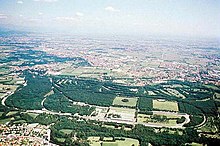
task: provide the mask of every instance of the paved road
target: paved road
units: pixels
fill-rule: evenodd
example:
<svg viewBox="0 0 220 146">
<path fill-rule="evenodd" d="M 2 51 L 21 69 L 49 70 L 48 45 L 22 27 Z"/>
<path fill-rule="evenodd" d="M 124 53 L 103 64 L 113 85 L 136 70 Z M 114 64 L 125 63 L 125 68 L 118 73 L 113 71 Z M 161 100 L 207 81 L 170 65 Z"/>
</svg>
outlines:
<svg viewBox="0 0 220 146">
<path fill-rule="evenodd" d="M 135 125 L 136 124 L 142 124 L 146 126 L 153 127 L 160 127 L 177 128 L 184 128 L 183 125 L 190 122 L 189 115 L 184 113 L 171 112 L 159 111 L 153 111 L 154 114 L 165 114 L 179 115 L 184 116 L 186 120 L 183 123 L 172 126 L 163 124 L 153 123 L 143 123 L 127 121 L 118 119 L 114 119 L 104 118 L 98 119 L 95 117 L 88 116 L 84 116 L 76 115 L 78 114 L 73 115 L 70 113 L 65 113 L 50 111 L 45 108 L 44 106 L 44 102 L 46 98 L 44 98 L 41 103 L 42 107 L 44 107 L 42 110 L 28 110 L 25 112 L 32 113 L 39 113 L 37 114 L 44 113 L 56 115 L 67 116 L 79 116 L 77 117 L 82 118 L 88 120 L 97 120 L 105 122 L 109 122 L 122 123 Z M 93 106 L 97 108 L 106 108 L 104 107 L 91 105 L 81 102 L 75 102 L 71 99 L 67 97 L 70 101 L 71 102 L 73 102 L 73 104 L 82 105 L 82 106 L 85 105 Z M 2 103 L 2 105 L 5 105 L 5 101 L 9 95 L 14 94 L 12 93 L 3 98 Z M 206 122 L 205 118 L 204 116 L 204 121 L 199 125 L 202 125 Z M 59 85 L 55 84 L 54 88 L 58 88 L 57 86 Z M 62 94 L 64 94 L 61 91 L 59 92 Z M 51 83 L 52 83 L 52 78 L 51 81 L 50 79 Z"/>
<path fill-rule="evenodd" d="M 179 124 L 171 126 L 171 125 L 162 124 L 154 123 L 156 124 L 152 123 L 144 123 L 134 122 L 126 121 L 118 119 L 119 120 L 115 119 L 114 120 L 106 118 L 98 119 L 94 118 L 96 117 L 87 116 L 73 115 L 75 116 L 79 116 L 77 117 L 82 118 L 88 120 L 97 120 L 105 122 L 109 122 L 122 123 L 135 125 L 138 124 L 143 124 L 144 126 L 153 127 L 161 127 L 174 128 L 178 128 L 183 129 L 186 127 L 183 127 L 184 124 L 189 122 L 190 121 L 189 116 L 190 115 L 184 114 L 175 113 L 171 112 L 157 111 L 153 111 L 154 113 L 161 114 L 167 114 L 180 115 L 185 117 L 187 119 L 184 122 L 184 123 Z M 39 113 L 37 114 L 44 113 L 56 115 L 67 116 L 74 116 L 70 113 L 63 113 L 50 111 L 46 109 L 42 109 L 44 110 L 28 110 L 25 112 L 32 113 Z"/>
<path fill-rule="evenodd" d="M 6 106 L 5 103 L 6 99 L 11 95 L 15 93 L 13 92 L 9 93 L 5 93 L 7 94 L 2 98 L 2 100 L 1 104 L 5 106 Z"/>
</svg>

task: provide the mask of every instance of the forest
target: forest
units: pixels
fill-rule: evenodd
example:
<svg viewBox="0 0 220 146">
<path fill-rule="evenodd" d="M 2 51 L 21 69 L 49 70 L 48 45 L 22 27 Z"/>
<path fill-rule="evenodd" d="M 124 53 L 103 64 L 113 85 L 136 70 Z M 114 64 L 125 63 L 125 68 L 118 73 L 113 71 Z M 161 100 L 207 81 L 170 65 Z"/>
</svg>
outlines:
<svg viewBox="0 0 220 146">
<path fill-rule="evenodd" d="M 10 55 L 2 59 L 0 59 L 0 63 L 8 63 L 14 61 L 18 62 L 19 61 L 25 61 L 21 64 L 17 66 L 31 66 L 43 64 L 47 64 L 53 62 L 62 62 L 71 61 L 76 62 L 76 65 L 79 66 L 91 66 L 88 61 L 87 61 L 83 58 L 79 57 L 75 57 L 71 58 L 67 57 L 60 57 L 53 55 L 48 54 L 45 52 L 31 49 L 31 47 L 26 47 L 22 48 L 22 50 L 18 45 L 17 47 L 21 49 L 19 49 L 17 49 L 11 52 Z"/>
<path fill-rule="evenodd" d="M 17 89 L 14 94 L 13 94 L 7 98 L 6 103 L 7 106 L 13 107 L 21 109 L 42 109 L 41 102 L 43 99 L 45 94 L 49 92 L 51 89 L 51 84 L 48 77 L 44 76 L 34 75 L 27 71 L 23 74 L 25 74 L 25 79 L 27 82 L 27 86 L 20 87 L 20 89 Z"/>
<path fill-rule="evenodd" d="M 73 114 L 78 113 L 80 115 L 90 115 L 95 109 L 94 107 L 86 106 L 75 105 L 70 101 L 62 94 L 56 89 L 54 89 L 54 94 L 48 96 L 45 101 L 44 103 L 44 107 L 49 110 L 52 111 L 67 113 L 71 113 Z"/>
<path fill-rule="evenodd" d="M 70 145 L 76 142 L 66 140 L 71 138 L 75 133 L 82 143 L 83 140 L 84 142 L 82 145 L 86 143 L 86 139 L 90 136 L 111 137 L 128 137 L 138 139 L 140 142 L 141 146 L 145 146 L 146 145 L 150 142 L 152 144 L 157 146 L 160 145 L 180 145 L 184 143 L 196 142 L 200 142 L 213 143 L 219 142 L 217 139 L 213 140 L 208 139 L 203 137 L 199 137 L 197 131 L 191 128 L 187 128 L 183 131 L 183 135 L 179 135 L 178 133 L 174 134 L 169 134 L 168 129 L 166 130 L 162 130 L 162 132 L 156 133 L 155 132 L 154 128 L 148 127 L 146 127 L 142 125 L 137 125 L 130 131 L 121 130 L 102 127 L 102 123 L 97 122 L 93 121 L 82 121 L 78 122 L 75 120 L 69 120 L 66 118 L 62 118 L 61 120 L 51 127 L 52 131 L 52 137 L 54 141 L 60 143 L 59 141 L 56 141 L 56 138 L 63 137 L 65 137 L 66 141 L 60 144 L 69 145 Z M 73 131 L 73 132 L 68 135 L 69 134 L 62 133 L 61 129 L 69 129 Z M 142 135 L 141 137 L 138 135 Z"/>
<path fill-rule="evenodd" d="M 212 98 L 207 99 L 203 100 L 194 99 L 194 97 L 188 97 L 184 99 L 168 95 L 162 94 L 161 89 L 164 89 L 164 86 L 171 86 L 173 82 L 173 84 L 181 84 L 185 86 L 180 88 L 183 90 L 190 90 L 187 88 L 201 88 L 202 85 L 199 85 L 186 82 L 172 81 L 156 85 L 150 85 L 142 87 L 126 86 L 114 83 L 107 81 L 102 82 L 94 79 L 88 79 L 78 78 L 67 76 L 45 76 L 43 72 L 39 71 L 35 74 L 33 70 L 29 70 L 24 72 L 25 79 L 27 82 L 27 86 L 21 87 L 12 95 L 8 97 L 6 101 L 6 105 L 10 107 L 15 107 L 21 109 L 42 109 L 41 102 L 46 94 L 51 91 L 52 87 L 54 87 L 53 89 L 55 94 L 49 96 L 45 101 L 44 105 L 49 109 L 56 111 L 75 113 L 77 111 L 84 111 L 79 106 L 75 106 L 69 101 L 74 101 L 83 102 L 91 105 L 108 106 L 112 106 L 113 101 L 116 96 L 131 97 L 139 97 L 137 106 L 140 112 L 146 112 L 152 110 L 152 99 L 156 99 L 160 98 L 173 101 L 177 101 L 179 108 L 180 112 L 194 115 L 203 114 L 208 116 L 212 116 L 217 114 L 217 108 L 220 102 L 216 101 Z M 146 89 L 148 91 L 153 91 L 157 95 L 150 95 L 145 93 Z M 93 110 L 88 107 L 84 107 L 85 111 L 91 111 L 85 114 L 89 114 Z M 212 91 L 206 93 L 208 94 L 213 94 L 216 90 L 208 89 Z M 132 89 L 137 89 L 137 92 L 133 92 Z M 50 82 L 50 78 L 52 78 L 52 83 Z M 209 90 L 205 88 L 201 90 Z M 65 83 L 60 81 L 65 80 Z"/>
</svg>

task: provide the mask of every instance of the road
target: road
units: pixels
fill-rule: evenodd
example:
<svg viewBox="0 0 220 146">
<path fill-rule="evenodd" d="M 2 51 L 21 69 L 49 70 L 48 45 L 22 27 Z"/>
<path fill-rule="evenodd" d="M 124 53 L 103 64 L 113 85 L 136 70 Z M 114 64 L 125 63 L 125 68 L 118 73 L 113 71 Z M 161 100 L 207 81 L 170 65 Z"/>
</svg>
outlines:
<svg viewBox="0 0 220 146">
<path fill-rule="evenodd" d="M 173 112 L 157 111 L 153 111 L 154 114 L 162 114 L 167 115 L 165 114 L 179 115 L 184 116 L 186 120 L 183 123 L 174 125 L 173 126 L 164 124 L 152 123 L 144 123 L 136 122 L 126 121 L 122 119 L 113 119 L 102 117 L 104 118 L 98 118 L 90 116 L 81 116 L 77 114 L 72 115 L 71 113 L 64 113 L 52 111 L 49 110 L 44 107 L 44 101 L 46 100 L 46 97 L 42 100 L 41 104 L 43 108 L 41 109 L 43 110 L 28 110 L 25 112 L 30 113 L 39 113 L 37 114 L 44 113 L 56 115 L 65 116 L 77 116 L 80 118 L 82 118 L 88 120 L 95 120 L 99 121 L 108 122 L 122 123 L 135 125 L 138 124 L 142 124 L 146 126 L 153 127 L 160 127 L 177 128 L 184 128 L 183 125 L 190 122 L 190 119 L 188 114 L 182 113 Z M 62 91 L 57 90 L 59 91 L 59 92 L 69 99 L 69 101 L 73 103 L 74 104 L 82 106 L 87 105 L 92 106 L 98 108 L 107 108 L 105 107 L 98 106 L 92 105 L 91 105 L 81 102 L 76 102 L 71 99 L 63 94 Z M 5 105 L 5 101 L 9 95 L 10 96 L 13 92 L 10 94 L 9 94 L 3 98 L 2 103 L 2 105 Z M 52 84 L 52 78 L 50 81 L 52 85 L 56 85 L 52 87 L 54 88 L 58 88 L 57 86 L 59 85 L 55 84 Z M 204 121 L 199 125 L 203 125 L 205 122 L 206 121 L 204 117 Z"/>
<path fill-rule="evenodd" d="M 184 129 L 183 125 L 189 122 L 190 121 L 189 116 L 188 114 L 176 113 L 171 112 L 157 111 L 153 111 L 154 113 L 159 114 L 167 114 L 180 115 L 185 117 L 186 119 L 183 123 L 174 125 L 173 126 L 169 125 L 154 123 L 145 123 L 133 122 L 117 119 L 113 119 L 115 120 L 107 118 L 97 119 L 95 117 L 87 116 L 73 115 L 70 113 L 62 113 L 58 112 L 50 111 L 44 108 L 45 109 L 39 110 L 28 110 L 25 112 L 30 113 L 39 113 L 37 114 L 44 113 L 56 115 L 65 116 L 79 116 L 77 117 L 82 118 L 86 120 L 96 120 L 105 122 L 109 122 L 122 123 L 135 125 L 137 124 L 141 124 L 145 126 L 152 127 L 162 127 L 173 128 L 177 128 Z"/>
</svg>

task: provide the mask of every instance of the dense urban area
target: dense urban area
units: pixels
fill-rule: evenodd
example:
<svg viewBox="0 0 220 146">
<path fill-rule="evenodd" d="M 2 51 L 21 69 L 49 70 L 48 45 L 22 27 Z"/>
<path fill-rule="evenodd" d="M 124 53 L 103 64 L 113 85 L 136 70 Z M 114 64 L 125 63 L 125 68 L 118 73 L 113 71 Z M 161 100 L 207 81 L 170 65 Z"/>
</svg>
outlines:
<svg viewBox="0 0 220 146">
<path fill-rule="evenodd" d="M 6 146 L 11 145 L 69 145 L 92 146 L 122 146 L 195 145 L 214 145 L 220 143 L 220 119 L 219 115 L 220 109 L 220 42 L 216 40 L 201 39 L 155 38 L 134 39 L 125 37 L 115 38 L 95 37 L 91 38 L 81 36 L 42 34 L 18 32 L 5 32 L 0 34 L 0 97 L 1 101 L 0 108 L 0 145 Z"/>
</svg>

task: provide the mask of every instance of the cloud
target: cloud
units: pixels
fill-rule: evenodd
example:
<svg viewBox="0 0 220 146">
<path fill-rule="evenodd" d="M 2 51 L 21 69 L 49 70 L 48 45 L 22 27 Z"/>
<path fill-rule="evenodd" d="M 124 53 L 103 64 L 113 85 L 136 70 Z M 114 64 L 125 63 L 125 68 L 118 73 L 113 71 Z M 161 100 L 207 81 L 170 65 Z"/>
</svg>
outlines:
<svg viewBox="0 0 220 146">
<path fill-rule="evenodd" d="M 40 15 L 40 16 L 44 14 L 41 12 L 39 12 L 38 15 Z"/>
<path fill-rule="evenodd" d="M 121 10 L 116 9 L 111 6 L 109 6 L 105 8 L 106 11 L 115 12 L 119 12 Z"/>
<path fill-rule="evenodd" d="M 74 16 L 62 16 L 53 18 L 53 20 L 61 22 L 71 23 L 74 22 L 79 22 L 83 19 L 80 18 L 84 16 L 84 14 L 80 12 L 76 12 Z"/>
<path fill-rule="evenodd" d="M 42 20 L 34 18 L 30 18 L 29 20 L 28 18 L 28 22 L 34 22 L 32 23 L 40 22 Z"/>
<path fill-rule="evenodd" d="M 59 0 L 35 0 L 33 1 L 40 2 L 57 2 Z"/>
<path fill-rule="evenodd" d="M 17 1 L 17 4 L 23 4 L 23 1 Z"/>
<path fill-rule="evenodd" d="M 141 22 L 134 22 L 133 25 L 138 26 L 143 26 L 145 24 Z"/>
<path fill-rule="evenodd" d="M 54 20 L 58 21 L 71 22 L 78 20 L 74 17 L 56 17 Z"/>
<path fill-rule="evenodd" d="M 8 16 L 4 14 L 0 14 L 0 19 L 7 19 L 8 17 Z"/>
<path fill-rule="evenodd" d="M 76 12 L 76 16 L 81 17 L 85 16 L 84 15 L 84 14 L 80 12 Z"/>
</svg>

